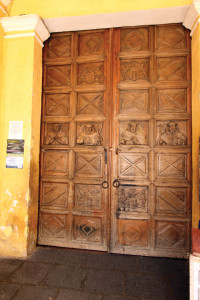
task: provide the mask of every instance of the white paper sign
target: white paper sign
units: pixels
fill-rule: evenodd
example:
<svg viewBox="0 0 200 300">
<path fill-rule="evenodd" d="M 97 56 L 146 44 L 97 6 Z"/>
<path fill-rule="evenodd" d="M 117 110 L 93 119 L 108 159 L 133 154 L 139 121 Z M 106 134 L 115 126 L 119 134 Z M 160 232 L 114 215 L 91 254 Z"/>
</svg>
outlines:
<svg viewBox="0 0 200 300">
<path fill-rule="evenodd" d="M 7 156 L 6 159 L 6 168 L 13 168 L 22 169 L 23 167 L 23 157 L 21 156 Z"/>
<path fill-rule="evenodd" d="M 9 132 L 8 139 L 22 139 L 23 133 L 23 121 L 9 121 Z"/>
</svg>

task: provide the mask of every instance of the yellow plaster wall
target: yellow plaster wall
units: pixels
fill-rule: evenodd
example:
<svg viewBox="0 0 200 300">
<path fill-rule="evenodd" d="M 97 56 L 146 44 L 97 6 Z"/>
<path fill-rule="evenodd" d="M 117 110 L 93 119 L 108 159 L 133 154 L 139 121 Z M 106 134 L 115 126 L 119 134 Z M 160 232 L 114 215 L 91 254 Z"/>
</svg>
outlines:
<svg viewBox="0 0 200 300">
<path fill-rule="evenodd" d="M 39 15 L 43 18 L 84 15 L 95 14 L 118 12 L 136 10 L 150 9 L 188 5 L 192 3 L 192 0 L 128 0 L 100 0 L 75 0 L 71 1 L 61 0 L 44 0 L 40 1 L 36 0 L 29 1 L 25 0 L 14 0 L 12 6 L 9 10 L 10 10 L 10 16 L 14 16 L 22 14 L 30 14 L 35 13 Z"/>
<path fill-rule="evenodd" d="M 200 28 L 199 24 L 198 24 L 194 33 L 192 37 L 192 154 L 193 160 L 192 165 L 193 173 L 192 171 L 193 181 L 193 189 L 192 210 L 192 228 L 198 228 L 199 212 L 199 148 L 200 126 Z"/>
<path fill-rule="evenodd" d="M 28 247 L 32 243 L 35 245 L 37 222 L 37 214 L 36 213 L 38 200 L 38 196 L 32 193 L 32 185 L 36 183 L 38 179 L 38 167 L 34 165 L 39 163 L 37 157 L 39 149 L 38 145 L 39 139 L 39 134 L 40 118 L 37 113 L 40 106 L 40 99 L 37 87 L 33 78 L 34 74 L 38 72 L 36 77 L 39 81 L 39 87 L 41 80 L 41 72 L 40 68 L 41 62 L 41 49 L 36 46 L 35 37 L 23 37 L 19 38 L 4 39 L 3 56 L 3 69 L 2 84 L 3 88 L 1 96 L 0 109 L 0 114 L 1 137 L 2 143 L 0 147 L 1 158 L 0 163 L 0 255 L 7 256 L 26 256 Z M 11 169 L 5 168 L 6 154 L 6 146 L 8 135 L 9 125 L 9 121 L 24 121 L 23 134 L 25 140 L 24 157 L 24 165 L 23 169 Z M 30 238 L 30 228 L 33 234 Z M 31 216 L 34 212 L 34 218 Z"/>
</svg>

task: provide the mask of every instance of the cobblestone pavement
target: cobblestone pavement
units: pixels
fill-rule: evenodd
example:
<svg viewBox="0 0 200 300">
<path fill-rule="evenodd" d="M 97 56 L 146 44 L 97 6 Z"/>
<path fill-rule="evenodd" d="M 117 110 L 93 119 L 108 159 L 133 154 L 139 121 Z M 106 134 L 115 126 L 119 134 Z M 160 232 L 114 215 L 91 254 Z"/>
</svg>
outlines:
<svg viewBox="0 0 200 300">
<path fill-rule="evenodd" d="M 189 300 L 189 273 L 188 260 L 160 258 L 98 253 L 57 248 L 43 247 L 38 247 L 36 251 L 32 256 L 25 260 L 0 259 L 0 300 L 8 300 L 12 299 L 23 300 L 61 300 L 65 299 L 74 300 L 152 300 Z"/>
</svg>

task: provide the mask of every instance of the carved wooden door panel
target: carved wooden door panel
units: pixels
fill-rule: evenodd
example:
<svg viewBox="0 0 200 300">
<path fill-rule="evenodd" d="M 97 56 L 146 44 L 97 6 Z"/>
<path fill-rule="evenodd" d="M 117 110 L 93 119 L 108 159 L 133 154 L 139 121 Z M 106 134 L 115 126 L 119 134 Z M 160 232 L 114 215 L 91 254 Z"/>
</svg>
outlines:
<svg viewBox="0 0 200 300">
<path fill-rule="evenodd" d="M 41 174 L 39 231 L 38 244 L 108 251 L 117 253 L 159 256 L 185 257 L 189 249 L 191 181 L 191 114 L 190 91 L 190 45 L 189 32 L 180 25 L 171 25 L 149 26 L 140 27 L 53 34 L 45 46 L 44 55 L 43 106 L 41 144 Z M 106 188 L 109 181 L 110 187 Z"/>
<path fill-rule="evenodd" d="M 114 67 L 113 90 L 113 117 L 112 180 L 115 184 L 112 188 L 112 203 L 111 251 L 117 253 L 162 256 L 183 257 L 187 255 L 189 248 L 191 177 L 191 127 L 190 86 L 190 47 L 189 32 L 180 25 L 167 25 L 136 28 L 128 28 L 118 29 L 114 31 L 113 45 L 114 57 L 113 63 Z"/>
<path fill-rule="evenodd" d="M 66 33 L 53 34 L 45 46 L 44 55 L 43 105 L 41 148 L 41 177 L 40 200 L 39 233 L 38 244 L 98 250 L 107 250 L 108 242 L 108 209 L 109 190 L 102 187 L 106 187 L 108 179 L 108 172 L 109 156 L 107 156 L 107 150 L 109 146 L 109 112 L 108 97 L 110 89 L 110 30 L 99 30 L 90 32 Z"/>
</svg>

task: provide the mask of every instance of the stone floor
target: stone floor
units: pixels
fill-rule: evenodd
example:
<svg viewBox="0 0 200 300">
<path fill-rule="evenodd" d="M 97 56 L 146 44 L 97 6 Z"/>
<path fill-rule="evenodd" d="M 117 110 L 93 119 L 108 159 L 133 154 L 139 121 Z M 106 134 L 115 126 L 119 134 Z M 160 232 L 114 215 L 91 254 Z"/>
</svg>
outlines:
<svg viewBox="0 0 200 300">
<path fill-rule="evenodd" d="M 188 260 L 160 258 L 120 255 L 89 252 L 46 247 L 38 247 L 35 253 L 26 260 L 22 260 L 0 259 L 0 300 L 20 299 L 21 300 L 60 300 L 64 299 L 75 300 L 135 300 L 189 300 L 189 295 Z"/>
</svg>

